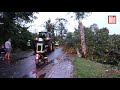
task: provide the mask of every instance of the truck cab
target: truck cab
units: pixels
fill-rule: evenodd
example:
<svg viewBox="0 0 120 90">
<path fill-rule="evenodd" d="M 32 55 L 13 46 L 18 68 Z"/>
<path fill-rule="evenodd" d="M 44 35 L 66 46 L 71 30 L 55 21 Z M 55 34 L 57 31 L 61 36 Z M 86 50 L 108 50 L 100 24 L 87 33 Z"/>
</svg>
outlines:
<svg viewBox="0 0 120 90">
<path fill-rule="evenodd" d="M 47 52 L 51 52 L 54 51 L 54 38 L 51 32 L 39 32 L 39 38 L 41 38 L 45 41 L 45 45 L 47 49 Z"/>
</svg>

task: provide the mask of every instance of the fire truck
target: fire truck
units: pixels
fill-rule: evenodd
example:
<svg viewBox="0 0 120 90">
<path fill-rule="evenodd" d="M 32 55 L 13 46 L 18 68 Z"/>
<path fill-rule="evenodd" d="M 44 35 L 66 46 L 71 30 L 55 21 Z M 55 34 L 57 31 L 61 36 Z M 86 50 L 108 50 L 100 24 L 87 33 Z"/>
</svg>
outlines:
<svg viewBox="0 0 120 90">
<path fill-rule="evenodd" d="M 36 45 L 36 56 L 35 60 L 36 62 L 36 66 L 39 66 L 42 61 L 44 64 L 48 63 L 47 53 L 50 52 L 54 51 L 54 37 L 51 32 L 39 32 L 38 41 Z"/>
</svg>

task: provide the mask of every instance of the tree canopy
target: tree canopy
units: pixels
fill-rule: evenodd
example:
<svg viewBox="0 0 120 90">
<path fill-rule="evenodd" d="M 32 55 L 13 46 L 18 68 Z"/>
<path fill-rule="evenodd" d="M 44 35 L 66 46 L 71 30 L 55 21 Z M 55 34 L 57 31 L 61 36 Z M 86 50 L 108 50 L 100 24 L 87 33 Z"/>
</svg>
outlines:
<svg viewBox="0 0 120 90">
<path fill-rule="evenodd" d="M 22 42 L 26 43 L 26 39 L 30 39 L 31 37 L 30 35 L 32 34 L 28 31 L 26 30 L 29 28 L 24 25 L 27 23 L 29 23 L 33 21 L 33 19 L 37 19 L 36 18 L 33 14 L 35 13 L 33 12 L 0 12 L 0 23 L 3 23 L 1 24 L 0 25 L 0 43 L 3 44 L 4 44 L 5 41 L 9 38 L 13 39 L 12 40 L 12 43 L 13 47 L 17 48 L 18 46 L 19 48 L 18 44 L 15 44 L 19 42 L 17 41 L 24 41 Z M 22 34 L 25 33 L 27 34 Z M 20 38 L 21 37 L 23 38 Z M 29 38 L 26 38 L 27 37 Z"/>
</svg>

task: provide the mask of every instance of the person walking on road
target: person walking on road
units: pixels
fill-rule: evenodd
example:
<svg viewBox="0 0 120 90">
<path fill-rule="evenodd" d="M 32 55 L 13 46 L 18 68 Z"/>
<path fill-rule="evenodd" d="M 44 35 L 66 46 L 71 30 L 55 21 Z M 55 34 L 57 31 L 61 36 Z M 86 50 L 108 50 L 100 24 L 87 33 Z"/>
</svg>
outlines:
<svg viewBox="0 0 120 90">
<path fill-rule="evenodd" d="M 32 49 L 31 48 L 31 43 L 29 39 L 27 43 L 28 50 Z"/>
<path fill-rule="evenodd" d="M 10 59 L 10 58 L 11 54 L 10 56 L 12 48 L 11 43 L 11 39 L 9 37 L 8 41 L 5 42 L 6 53 L 5 58 L 6 59 Z"/>
<path fill-rule="evenodd" d="M 36 54 L 36 45 L 38 41 L 38 38 L 35 38 L 34 42 L 33 40 L 33 46 L 34 54 Z"/>
</svg>

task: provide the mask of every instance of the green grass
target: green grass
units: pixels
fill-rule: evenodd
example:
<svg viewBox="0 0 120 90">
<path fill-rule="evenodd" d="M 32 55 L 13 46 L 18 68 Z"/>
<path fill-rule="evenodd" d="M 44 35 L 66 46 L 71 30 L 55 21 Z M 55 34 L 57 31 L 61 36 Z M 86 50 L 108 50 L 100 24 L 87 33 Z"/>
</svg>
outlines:
<svg viewBox="0 0 120 90">
<path fill-rule="evenodd" d="M 73 65 L 74 63 L 74 77 L 77 78 L 106 78 L 106 76 L 105 73 L 106 75 L 105 70 L 107 69 L 111 69 L 111 66 L 110 65 L 106 65 L 102 64 L 92 61 L 81 58 L 76 57 L 74 60 Z M 112 74 L 108 76 L 111 77 L 109 78 L 114 77 L 115 78 L 116 77 L 120 77 L 120 75 L 116 74 Z"/>
</svg>

